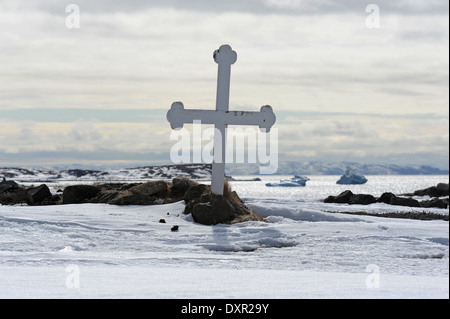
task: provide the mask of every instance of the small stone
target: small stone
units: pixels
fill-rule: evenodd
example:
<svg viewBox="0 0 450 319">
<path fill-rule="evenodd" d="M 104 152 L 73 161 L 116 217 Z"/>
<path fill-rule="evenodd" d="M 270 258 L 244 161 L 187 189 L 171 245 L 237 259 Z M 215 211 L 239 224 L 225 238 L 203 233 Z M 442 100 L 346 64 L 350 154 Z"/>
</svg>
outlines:
<svg viewBox="0 0 450 319">
<path fill-rule="evenodd" d="M 171 229 L 171 231 L 178 231 L 179 227 L 178 225 L 174 225 Z"/>
<path fill-rule="evenodd" d="M 166 223 L 165 219 L 161 219 L 160 218 L 159 223 Z"/>
</svg>

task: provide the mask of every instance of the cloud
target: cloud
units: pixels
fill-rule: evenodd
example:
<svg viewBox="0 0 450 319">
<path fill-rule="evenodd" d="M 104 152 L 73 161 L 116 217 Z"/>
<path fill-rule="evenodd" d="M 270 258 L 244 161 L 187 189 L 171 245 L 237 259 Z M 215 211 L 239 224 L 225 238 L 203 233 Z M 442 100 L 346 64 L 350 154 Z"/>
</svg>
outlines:
<svg viewBox="0 0 450 319">
<path fill-rule="evenodd" d="M 339 116 L 291 116 L 278 119 L 275 126 L 279 133 L 278 147 L 280 159 L 301 160 L 339 161 L 352 160 L 374 163 L 380 160 L 389 162 L 399 160 L 404 164 L 413 164 L 416 160 L 445 168 L 448 162 L 448 152 L 449 138 L 448 129 L 449 121 L 445 118 L 409 118 L 362 115 L 349 117 Z M 170 162 L 169 151 L 176 142 L 170 140 L 170 129 L 165 122 L 139 123 L 101 122 L 89 120 L 79 120 L 73 123 L 25 122 L 5 123 L 0 121 L 0 160 L 3 165 L 13 165 L 19 163 L 37 166 L 47 166 L 53 164 L 62 164 L 83 163 L 89 165 L 120 165 L 131 166 L 146 162 Z M 192 128 L 187 124 L 188 131 Z M 428 153 L 428 158 L 423 155 Z"/>
<path fill-rule="evenodd" d="M 86 0 L 77 0 L 76 3 L 83 11 L 92 13 L 107 12 L 135 12 L 155 8 L 173 8 L 179 10 L 183 10 L 209 12 L 248 12 L 260 14 L 272 14 L 277 13 L 302 15 L 340 13 L 351 12 L 364 12 L 366 4 L 358 0 L 245 0 L 247 1 L 235 0 L 222 1 L 214 0 L 192 0 L 188 1 L 182 0 L 130 0 L 125 2 L 118 0 L 98 0 L 94 1 Z M 448 1 L 444 0 L 431 0 L 427 1 L 415 0 L 401 0 L 395 1 L 383 0 L 379 0 L 375 2 L 383 11 L 387 12 L 405 14 L 439 14 L 443 12 L 448 12 Z M 23 1 L 19 3 L 13 0 L 3 0 L 0 4 L 0 8 L 5 9 L 25 9 L 34 10 L 38 9 L 56 14 L 64 10 L 67 4 L 57 0 L 43 0 Z"/>
<path fill-rule="evenodd" d="M 257 11 L 243 10 L 207 13 L 201 10 L 177 10 L 156 2 L 149 6 L 144 2 L 133 3 L 143 11 L 115 11 L 110 8 L 123 6 L 122 2 L 112 1 L 105 11 L 82 12 L 82 28 L 71 31 L 64 26 L 65 13 L 51 14 L 47 11 L 15 11 L 1 16 L 0 26 L 8 32 L 1 39 L 2 47 L 0 57 L 4 62 L 0 79 L 7 89 L 0 92 L 0 108 L 103 108 L 108 109 L 133 108 L 160 108 L 170 104 L 174 98 L 186 100 L 186 104 L 202 107 L 214 107 L 216 66 L 211 57 L 212 53 L 220 44 L 230 42 L 238 52 L 238 62 L 233 66 L 232 103 L 257 107 L 262 103 L 278 103 L 278 109 L 292 108 L 294 97 L 307 106 L 335 104 L 340 108 L 345 104 L 352 107 L 370 100 L 377 104 L 385 104 L 386 96 L 412 92 L 440 97 L 442 91 L 448 84 L 448 61 L 442 53 L 449 41 L 439 38 L 420 43 L 405 40 L 405 33 L 437 34 L 443 32 L 448 16 L 428 17 L 424 15 L 407 17 L 390 14 L 383 18 L 381 30 L 368 30 L 364 24 L 366 13 L 355 15 L 346 11 L 320 16 L 306 16 L 298 17 L 273 14 L 260 18 Z M 317 5 L 356 7 L 357 3 L 318 1 Z M 101 2 L 79 2 L 80 6 L 101 6 Z M 430 96 L 418 97 L 425 102 Z M 49 6 L 61 5 L 50 1 Z"/>
<path fill-rule="evenodd" d="M 267 7 L 280 10 L 293 12 L 296 14 L 323 14 L 356 12 L 357 13 L 364 11 L 366 7 L 369 3 L 365 3 L 358 0 L 339 0 L 335 1 L 331 0 L 264 0 L 263 2 Z M 448 12 L 448 2 L 442 0 L 426 1 L 404 0 L 395 1 L 383 0 L 377 0 L 376 5 L 384 12 L 402 14 L 423 14 L 440 13 L 447 9 Z"/>
<path fill-rule="evenodd" d="M 81 29 L 68 29 L 65 25 L 65 3 L 54 0 L 0 1 L 0 64 L 0 152 L 11 154 L 36 154 L 40 151 L 67 154 L 89 154 L 89 159 L 115 154 L 122 159 L 124 154 L 147 154 L 150 148 L 158 155 L 168 151 L 169 127 L 165 120 L 165 113 L 173 101 L 182 100 L 187 108 L 215 108 L 217 67 L 212 58 L 212 52 L 225 42 L 231 44 L 238 54 L 238 62 L 232 67 L 231 109 L 259 110 L 261 105 L 271 104 L 279 119 L 277 124 L 283 137 L 281 151 L 293 157 L 347 157 L 387 158 L 401 154 L 423 154 L 427 148 L 435 154 L 448 153 L 448 66 L 448 1 L 377 1 L 381 14 L 381 28 L 367 29 L 365 6 L 361 1 L 259 0 L 243 1 L 180 0 L 162 1 L 76 1 L 81 11 Z M 439 120 L 447 120 L 447 127 Z"/>
<path fill-rule="evenodd" d="M 449 140 L 448 127 L 449 123 L 448 118 L 436 119 L 410 118 L 404 119 L 396 117 L 392 118 L 382 116 L 378 117 L 362 116 L 345 118 L 341 117 L 335 118 L 313 117 L 305 118 L 292 116 L 285 119 L 283 123 L 278 123 L 277 126 L 284 128 L 279 130 L 279 148 L 284 157 L 311 160 L 333 161 L 362 159 L 371 163 L 380 158 L 393 158 L 409 156 L 409 162 L 417 157 L 424 159 L 422 155 L 428 153 L 430 158 L 435 157 L 439 162 L 448 158 L 448 146 Z M 443 161 L 439 166 L 446 166 Z"/>
<path fill-rule="evenodd" d="M 101 122 L 89 120 L 79 120 L 72 123 L 48 122 L 31 122 L 29 121 L 4 123 L 0 121 L 1 126 L 0 135 L 4 142 L 0 146 L 0 151 L 7 153 L 13 153 L 43 151 L 79 152 L 90 151 L 112 151 L 145 152 L 153 150 L 158 153 L 167 149 L 167 143 L 170 143 L 170 129 L 169 125 L 163 122 L 159 121 L 151 123 L 115 123 Z"/>
<path fill-rule="evenodd" d="M 81 120 L 88 120 L 111 123 L 146 123 L 157 122 L 162 118 L 164 118 L 168 110 L 166 109 L 134 109 L 125 107 L 121 109 L 107 109 L 109 110 L 92 108 L 61 108 L 57 109 L 47 108 L 6 109 L 1 111 L 1 117 L 5 120 L 16 122 L 22 122 L 26 121 L 43 123 L 47 122 L 72 123 Z"/>
</svg>

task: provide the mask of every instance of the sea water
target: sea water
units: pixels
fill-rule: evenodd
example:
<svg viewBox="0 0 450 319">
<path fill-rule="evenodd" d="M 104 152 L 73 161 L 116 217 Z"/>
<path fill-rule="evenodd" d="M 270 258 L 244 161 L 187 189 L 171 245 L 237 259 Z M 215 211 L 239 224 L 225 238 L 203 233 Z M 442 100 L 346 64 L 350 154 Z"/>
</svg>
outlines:
<svg viewBox="0 0 450 319">
<path fill-rule="evenodd" d="M 257 176 L 238 176 L 235 181 L 230 182 L 233 189 L 238 193 L 241 198 L 256 199 L 267 199 L 272 198 L 281 200 L 286 199 L 294 199 L 306 201 L 313 201 L 322 200 L 331 195 L 337 195 L 346 190 L 350 190 L 356 194 L 370 194 L 376 197 L 380 196 L 385 192 L 391 192 L 397 195 L 407 193 L 411 193 L 417 190 L 435 186 L 439 183 L 449 183 L 449 175 L 409 175 L 383 176 L 379 175 L 367 176 L 368 182 L 361 185 L 340 185 L 336 183 L 340 176 L 331 175 L 313 176 L 307 176 L 311 179 L 306 182 L 306 187 L 266 187 L 265 183 L 281 181 L 279 179 L 291 178 L 292 176 L 273 176 L 258 176 L 262 181 L 239 181 L 240 179 L 245 180 L 249 180 Z"/>
<path fill-rule="evenodd" d="M 346 190 L 350 190 L 355 194 L 369 194 L 379 198 L 384 192 L 390 192 L 398 196 L 407 193 L 412 193 L 417 190 L 435 186 L 439 183 L 449 183 L 449 175 L 395 175 L 383 176 L 379 175 L 367 176 L 368 182 L 361 185 L 340 185 L 336 183 L 340 176 L 329 175 L 309 176 L 305 187 L 266 187 L 265 184 L 271 182 L 277 182 L 281 179 L 289 178 L 293 176 L 258 176 L 262 181 L 249 181 L 256 176 L 235 176 L 236 181 L 230 181 L 232 190 L 236 191 L 240 198 L 256 211 L 267 215 L 278 209 L 285 209 L 290 211 L 315 210 L 339 212 L 348 211 L 365 211 L 374 213 L 414 211 L 422 211 L 425 209 L 389 205 L 382 203 L 367 205 L 327 204 L 322 201 L 330 195 L 335 196 Z M 449 209 L 427 208 L 426 211 L 448 215 Z M 430 199 L 428 195 L 414 198 L 420 201 Z"/>
</svg>

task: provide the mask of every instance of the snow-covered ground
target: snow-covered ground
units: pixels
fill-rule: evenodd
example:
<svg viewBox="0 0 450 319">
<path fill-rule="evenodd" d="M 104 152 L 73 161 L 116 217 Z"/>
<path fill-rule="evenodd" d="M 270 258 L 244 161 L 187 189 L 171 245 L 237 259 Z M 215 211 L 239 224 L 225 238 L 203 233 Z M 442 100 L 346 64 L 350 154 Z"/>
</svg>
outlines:
<svg viewBox="0 0 450 319">
<path fill-rule="evenodd" d="M 20 183 L 23 182 L 48 182 L 52 183 L 61 182 L 83 182 L 116 181 L 141 181 L 151 179 L 170 179 L 176 176 L 183 176 L 200 180 L 210 179 L 211 175 L 211 164 L 183 164 L 179 165 L 171 165 L 151 166 L 131 168 L 99 170 L 81 169 L 67 169 L 63 170 L 47 169 L 0 168 L 0 177 L 4 177 L 9 180 L 13 180 Z"/>
<path fill-rule="evenodd" d="M 0 206 L 0 298 L 449 298 L 449 223 L 441 220 L 426 221 L 350 215 L 325 211 L 347 211 L 351 209 L 376 212 L 394 210 L 387 204 L 375 204 L 356 207 L 345 205 L 322 203 L 320 199 L 330 195 L 336 195 L 342 185 L 335 185 L 334 177 L 312 177 L 305 188 L 285 189 L 267 188 L 263 185 L 268 179 L 258 182 L 231 182 L 233 188 L 258 213 L 268 219 L 269 223 L 249 222 L 233 225 L 204 226 L 194 223 L 190 215 L 183 215 L 184 202 L 155 206 L 117 206 L 93 204 L 30 207 L 26 206 Z M 408 192 L 449 181 L 447 176 L 369 178 L 368 184 L 346 187 L 357 193 L 370 193 L 378 197 L 383 191 Z M 437 213 L 448 214 L 448 209 L 433 209 Z M 411 211 L 406 207 L 395 207 L 395 211 Z M 173 225 L 179 225 L 178 231 L 170 231 Z M 273 182 L 279 177 L 270 177 Z"/>
</svg>

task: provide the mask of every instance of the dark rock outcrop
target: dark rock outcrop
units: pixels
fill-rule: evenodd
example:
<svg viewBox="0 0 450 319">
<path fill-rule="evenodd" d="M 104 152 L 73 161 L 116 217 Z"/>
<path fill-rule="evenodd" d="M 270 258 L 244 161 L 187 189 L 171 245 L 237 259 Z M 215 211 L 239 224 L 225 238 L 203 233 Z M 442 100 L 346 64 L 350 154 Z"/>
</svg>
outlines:
<svg viewBox="0 0 450 319">
<path fill-rule="evenodd" d="M 429 208 L 433 207 L 440 208 L 447 208 L 449 205 L 449 199 L 447 198 L 434 198 L 430 200 L 425 200 L 420 203 L 421 205 L 421 207 L 425 207 Z"/>
<path fill-rule="evenodd" d="M 231 221 L 233 218 L 235 213 L 235 209 L 231 202 L 223 196 L 219 195 L 215 195 L 211 202 L 203 203 L 198 203 L 193 207 L 192 216 L 196 222 L 201 224 L 208 225 L 215 225 L 219 223 L 225 223 Z"/>
<path fill-rule="evenodd" d="M 226 182 L 224 189 L 224 196 L 212 194 L 210 186 L 201 184 L 190 188 L 185 194 L 184 198 L 186 203 L 184 214 L 191 214 L 196 222 L 207 225 L 214 225 L 220 223 L 229 224 L 233 224 L 246 221 L 266 221 L 265 219 L 257 215 L 246 206 L 236 193 L 230 189 Z"/>
<path fill-rule="evenodd" d="M 438 197 L 449 196 L 449 184 L 447 183 L 439 183 L 435 186 L 432 186 L 428 188 L 419 190 L 414 191 L 416 192 L 403 194 L 403 195 L 408 196 L 423 196 Z"/>
<path fill-rule="evenodd" d="M 449 196 L 449 184 L 447 183 L 438 183 L 436 187 L 437 191 L 439 192 L 440 196 Z"/>
<path fill-rule="evenodd" d="M 377 202 L 392 205 L 414 207 L 424 207 L 429 208 L 433 207 L 440 208 L 447 208 L 449 205 L 449 198 L 437 198 L 448 195 L 448 184 L 444 183 L 440 183 L 436 186 L 433 186 L 426 189 L 416 191 L 413 193 L 403 194 L 403 196 L 411 196 L 409 197 L 399 197 L 392 193 L 388 192 L 383 193 L 379 198 L 375 198 L 374 196 L 366 194 L 353 194 L 349 189 L 336 196 L 331 195 L 324 199 L 325 203 L 355 204 L 366 205 Z M 420 201 L 410 197 L 413 196 L 428 196 L 433 197 L 429 200 L 424 200 Z"/>
<path fill-rule="evenodd" d="M 370 205 L 368 204 L 376 203 L 377 201 L 375 197 L 371 195 L 367 194 L 355 194 L 351 196 L 348 203 L 351 204 Z"/>
<path fill-rule="evenodd" d="M 194 186 L 188 189 L 185 193 L 182 199 L 188 202 L 196 198 L 198 198 L 202 196 L 205 192 L 205 191 L 210 192 L 210 187 L 207 188 L 206 185 L 202 184 L 196 186 Z"/>
<path fill-rule="evenodd" d="M 52 197 L 52 195 L 47 185 L 43 184 L 35 188 L 28 189 L 27 192 L 27 203 L 30 205 L 37 205 L 41 203 L 46 199 L 50 197 Z"/>
<path fill-rule="evenodd" d="M 180 197 L 184 196 L 184 195 L 188 189 L 194 186 L 198 186 L 198 183 L 188 178 L 184 177 L 177 177 L 172 180 L 171 195 L 171 196 L 176 197 Z"/>
<path fill-rule="evenodd" d="M 160 197 L 165 197 L 167 194 L 168 188 L 168 184 L 164 181 L 151 181 L 149 182 L 143 183 L 130 188 L 129 190 L 132 194 L 145 195 L 156 195 Z"/>
<path fill-rule="evenodd" d="M 421 206 L 419 201 L 411 198 L 404 197 L 400 197 L 394 196 L 396 197 L 392 197 L 389 204 L 392 205 L 402 206 L 415 207 L 421 207 Z"/>
<path fill-rule="evenodd" d="M 116 205 L 154 205 L 155 203 L 156 197 L 150 195 L 142 194 L 130 194 L 128 195 L 124 195 L 118 196 L 109 202 L 109 204 Z"/>
<path fill-rule="evenodd" d="M 100 191 L 100 189 L 94 186 L 90 185 L 73 185 L 65 188 L 62 195 L 62 204 L 77 204 L 82 203 L 97 196 Z"/>
<path fill-rule="evenodd" d="M 329 203 L 349 203 L 350 199 L 354 194 L 349 190 L 347 190 L 343 192 L 336 196 L 329 196 L 326 200 L 325 198 L 324 202 Z"/>
<path fill-rule="evenodd" d="M 39 205 L 47 205 L 54 204 L 58 203 L 59 199 L 58 195 L 52 196 L 52 195 L 47 185 L 43 184 L 37 187 L 30 187 L 26 188 L 21 186 L 13 181 L 6 181 L 4 177 L 3 180 L 0 184 L 0 204 L 11 205 L 18 204 Z"/>
<path fill-rule="evenodd" d="M 377 202 L 381 202 L 383 203 L 390 204 L 391 199 L 394 197 L 396 197 L 396 195 L 390 192 L 384 192 L 377 200 Z"/>
<path fill-rule="evenodd" d="M 0 183 L 0 194 L 1 194 L 7 191 L 16 190 L 20 188 L 20 187 L 16 182 L 12 181 L 7 181 L 4 177 L 3 179 Z"/>
<path fill-rule="evenodd" d="M 327 197 L 324 201 L 326 203 L 331 203 L 352 204 L 359 204 L 366 205 L 374 203 L 377 201 L 375 197 L 371 195 L 365 194 L 354 194 L 350 190 L 346 190 L 336 196 L 331 196 Z"/>
</svg>

